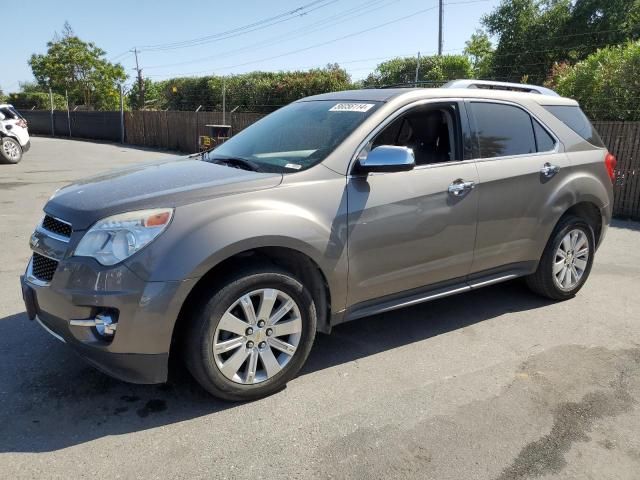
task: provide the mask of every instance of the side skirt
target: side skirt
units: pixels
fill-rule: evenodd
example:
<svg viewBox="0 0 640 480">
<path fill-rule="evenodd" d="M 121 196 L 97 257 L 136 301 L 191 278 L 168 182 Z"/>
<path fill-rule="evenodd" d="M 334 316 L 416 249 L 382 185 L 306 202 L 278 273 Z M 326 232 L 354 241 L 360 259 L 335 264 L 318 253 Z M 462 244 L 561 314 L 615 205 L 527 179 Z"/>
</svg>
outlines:
<svg viewBox="0 0 640 480">
<path fill-rule="evenodd" d="M 348 308 L 343 317 L 334 323 L 336 324 L 399 309 L 468 291 L 521 277 L 534 272 L 537 267 L 537 262 L 521 262 L 482 272 L 475 273 L 466 277 L 400 293 L 361 303 Z"/>
</svg>

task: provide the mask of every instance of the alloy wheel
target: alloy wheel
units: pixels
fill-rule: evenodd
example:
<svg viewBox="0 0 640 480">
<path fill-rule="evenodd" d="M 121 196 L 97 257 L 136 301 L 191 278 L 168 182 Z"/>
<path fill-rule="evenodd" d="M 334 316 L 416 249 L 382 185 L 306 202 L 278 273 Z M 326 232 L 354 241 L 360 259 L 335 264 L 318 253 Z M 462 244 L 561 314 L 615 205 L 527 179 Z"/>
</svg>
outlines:
<svg viewBox="0 0 640 480">
<path fill-rule="evenodd" d="M 237 299 L 226 311 L 219 322 L 214 335 L 213 353 L 217 367 L 226 378 L 236 383 L 250 385 L 263 382 L 278 374 L 289 362 L 295 354 L 300 341 L 302 330 L 302 321 L 299 306 L 289 295 L 280 290 L 266 288 L 250 292 Z"/>
<path fill-rule="evenodd" d="M 589 253 L 589 242 L 586 233 L 579 229 L 573 229 L 564 236 L 557 249 L 554 256 L 554 262 L 552 271 L 555 284 L 559 288 L 564 291 L 572 290 L 581 280 L 588 265 Z"/>
<path fill-rule="evenodd" d="M 3 150 L 8 158 L 12 160 L 12 161 L 16 161 L 20 156 L 20 151 L 18 146 L 14 142 L 10 141 L 3 141 L 2 144 Z"/>
</svg>

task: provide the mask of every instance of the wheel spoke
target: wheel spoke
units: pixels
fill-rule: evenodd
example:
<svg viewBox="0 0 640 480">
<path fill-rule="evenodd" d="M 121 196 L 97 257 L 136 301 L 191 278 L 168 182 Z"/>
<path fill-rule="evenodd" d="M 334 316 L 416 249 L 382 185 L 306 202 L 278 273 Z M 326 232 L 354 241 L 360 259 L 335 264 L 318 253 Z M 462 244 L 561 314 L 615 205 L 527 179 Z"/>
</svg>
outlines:
<svg viewBox="0 0 640 480">
<path fill-rule="evenodd" d="M 580 233 L 576 242 L 575 249 L 577 251 L 581 249 L 588 243 L 585 235 L 581 233 L 581 235 Z"/>
<path fill-rule="evenodd" d="M 573 284 L 577 283 L 580 279 L 580 275 L 578 274 L 577 270 L 573 264 L 571 267 L 571 270 L 574 281 L 573 279 L 572 283 Z"/>
<path fill-rule="evenodd" d="M 587 246 L 586 248 L 579 250 L 575 255 L 576 258 L 580 258 L 587 257 L 589 251 Z"/>
<path fill-rule="evenodd" d="M 250 325 L 229 312 L 226 312 L 221 319 L 219 325 L 219 329 L 222 330 L 234 333 L 238 335 L 243 336 Z"/>
<path fill-rule="evenodd" d="M 574 260 L 574 266 L 582 272 L 586 269 L 587 263 L 587 261 L 577 258 L 575 259 Z"/>
<path fill-rule="evenodd" d="M 564 260 L 561 260 L 561 261 L 554 263 L 553 267 L 553 271 L 552 269 L 554 275 L 557 275 L 565 266 Z"/>
<path fill-rule="evenodd" d="M 296 350 L 295 346 L 276 338 L 268 338 L 268 344 L 277 349 L 289 355 L 293 355 Z"/>
<path fill-rule="evenodd" d="M 215 344 L 214 349 L 214 353 L 219 354 L 224 353 L 244 345 L 245 341 L 243 337 L 235 337 L 231 339 L 221 342 Z"/>
<path fill-rule="evenodd" d="M 256 325 L 256 315 L 254 307 L 249 295 L 244 295 L 240 300 L 240 304 L 245 316 L 246 321 L 251 325 Z"/>
<path fill-rule="evenodd" d="M 273 332 L 273 336 L 278 337 L 282 336 L 289 335 L 301 332 L 302 328 L 302 323 L 300 317 L 296 317 L 290 320 L 280 322 L 272 326 Z"/>
<path fill-rule="evenodd" d="M 566 254 L 571 248 L 571 244 L 570 237 L 571 236 L 567 235 L 562 240 L 560 249 Z"/>
<path fill-rule="evenodd" d="M 279 308 L 270 318 L 268 324 L 273 325 L 277 323 L 281 319 L 293 308 L 294 304 L 293 300 L 289 299 L 286 303 Z"/>
<path fill-rule="evenodd" d="M 253 349 L 250 354 L 249 361 L 248 359 L 247 366 L 245 382 L 251 384 L 254 382 L 257 368 L 257 362 L 259 356 L 257 350 Z"/>
<path fill-rule="evenodd" d="M 238 371 L 241 366 L 246 359 L 249 354 L 249 350 L 244 348 L 240 348 L 227 360 L 223 363 L 221 370 L 223 374 L 229 378 L 233 378 L 233 377 Z"/>
<path fill-rule="evenodd" d="M 567 267 L 565 270 L 565 275 L 562 283 L 565 288 L 569 288 L 569 287 L 571 283 L 571 273 L 569 268 Z"/>
<path fill-rule="evenodd" d="M 278 373 L 281 369 L 281 367 L 273 353 L 271 349 L 267 347 L 264 350 L 260 351 L 260 357 L 264 366 L 266 373 L 269 378 L 273 376 Z"/>
<path fill-rule="evenodd" d="M 575 250 L 578 237 L 578 232 L 572 231 L 574 232 L 570 232 L 571 245 L 571 249 L 574 250 Z"/>
<path fill-rule="evenodd" d="M 560 248 L 559 248 L 556 253 L 556 257 L 559 257 L 564 260 L 566 257 L 567 256 L 565 251 Z"/>
<path fill-rule="evenodd" d="M 266 322 L 268 321 L 271 315 L 275 302 L 277 299 L 277 292 L 272 289 L 265 289 L 262 293 L 261 300 L 257 316 L 258 320 L 263 320 Z"/>
</svg>

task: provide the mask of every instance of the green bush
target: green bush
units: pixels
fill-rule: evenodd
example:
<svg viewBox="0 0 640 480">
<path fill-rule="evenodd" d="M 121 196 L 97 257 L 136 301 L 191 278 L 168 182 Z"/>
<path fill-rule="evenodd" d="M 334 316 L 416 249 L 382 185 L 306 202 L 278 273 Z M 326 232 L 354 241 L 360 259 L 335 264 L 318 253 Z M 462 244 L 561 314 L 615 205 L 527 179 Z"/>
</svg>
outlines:
<svg viewBox="0 0 640 480">
<path fill-rule="evenodd" d="M 576 99 L 590 118 L 597 120 L 640 120 L 640 44 L 640 40 L 616 46 L 601 49 L 574 65 L 556 65 L 546 85 L 556 89 L 561 95 Z"/>
<path fill-rule="evenodd" d="M 19 110 L 29 110 L 33 109 L 40 110 L 51 110 L 51 103 L 49 93 L 41 92 L 21 92 L 19 93 L 12 93 L 8 95 L 7 103 L 11 104 Z M 59 94 L 54 93 L 53 96 L 54 110 L 66 110 L 66 104 L 65 97 Z"/>
<path fill-rule="evenodd" d="M 428 56 L 420 58 L 420 63 L 418 80 L 424 82 L 432 82 L 436 85 L 451 80 L 469 78 L 473 77 L 473 70 L 468 57 L 464 55 L 445 55 L 441 56 Z M 379 64 L 373 72 L 364 80 L 364 86 L 369 87 L 411 83 L 415 80 L 417 57 L 396 58 Z"/>
</svg>

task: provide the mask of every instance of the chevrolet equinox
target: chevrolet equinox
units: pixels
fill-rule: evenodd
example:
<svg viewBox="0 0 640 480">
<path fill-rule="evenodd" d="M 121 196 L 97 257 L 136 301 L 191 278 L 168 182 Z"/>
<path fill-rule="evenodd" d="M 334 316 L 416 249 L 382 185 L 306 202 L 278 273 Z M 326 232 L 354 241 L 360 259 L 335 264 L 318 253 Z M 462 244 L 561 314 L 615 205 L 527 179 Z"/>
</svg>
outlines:
<svg viewBox="0 0 640 480">
<path fill-rule="evenodd" d="M 524 276 L 532 291 L 557 301 L 572 297 L 583 287 L 612 215 L 612 183 L 616 162 L 576 102 L 543 87 L 459 79 L 440 88 L 374 89 L 330 93 L 304 98 L 274 112 L 207 153 L 115 171 L 58 189 L 44 208 L 44 217 L 29 240 L 33 253 L 21 282 L 28 316 L 104 372 L 131 383 L 159 383 L 167 380 L 169 355 L 180 354 L 196 380 L 213 395 L 230 400 L 254 399 L 277 391 L 296 375 L 307 359 L 317 331 L 327 333 L 337 324 Z"/>
</svg>

